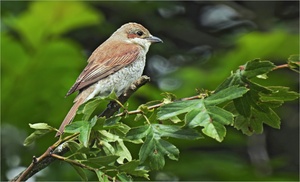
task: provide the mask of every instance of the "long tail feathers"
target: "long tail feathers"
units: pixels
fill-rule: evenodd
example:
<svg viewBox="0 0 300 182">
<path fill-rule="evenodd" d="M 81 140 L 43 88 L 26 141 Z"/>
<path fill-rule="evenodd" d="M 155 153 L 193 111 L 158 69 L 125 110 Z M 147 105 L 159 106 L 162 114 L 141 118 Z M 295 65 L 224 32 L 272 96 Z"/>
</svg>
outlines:
<svg viewBox="0 0 300 182">
<path fill-rule="evenodd" d="M 83 103 L 85 99 L 83 98 L 79 98 L 74 104 L 64 119 L 60 127 L 58 132 L 56 133 L 55 137 L 56 137 L 60 136 L 63 132 L 65 128 L 65 126 L 72 122 L 72 121 L 74 118 L 76 114 L 77 110 L 82 103 L 83 105 Z"/>
</svg>

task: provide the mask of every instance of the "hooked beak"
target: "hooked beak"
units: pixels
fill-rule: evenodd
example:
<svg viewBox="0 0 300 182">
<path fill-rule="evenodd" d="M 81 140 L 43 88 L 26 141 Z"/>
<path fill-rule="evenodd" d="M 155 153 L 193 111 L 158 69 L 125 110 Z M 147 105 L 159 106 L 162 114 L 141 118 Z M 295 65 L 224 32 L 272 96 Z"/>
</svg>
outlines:
<svg viewBox="0 0 300 182">
<path fill-rule="evenodd" d="M 163 43 L 163 42 L 160 38 L 150 35 L 151 36 L 145 39 L 152 43 Z"/>
</svg>

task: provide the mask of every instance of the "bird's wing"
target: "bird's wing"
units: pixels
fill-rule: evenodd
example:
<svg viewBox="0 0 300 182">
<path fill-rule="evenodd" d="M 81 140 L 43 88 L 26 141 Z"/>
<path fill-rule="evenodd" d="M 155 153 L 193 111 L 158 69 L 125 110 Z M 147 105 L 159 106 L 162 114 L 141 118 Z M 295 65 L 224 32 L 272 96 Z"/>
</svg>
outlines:
<svg viewBox="0 0 300 182">
<path fill-rule="evenodd" d="M 137 59 L 140 50 L 136 45 L 126 44 L 127 45 L 122 44 L 118 44 L 114 47 L 100 47 L 96 49 L 89 59 L 88 64 L 85 68 L 81 73 L 74 84 L 70 89 L 67 94 L 67 96 L 75 92 L 104 78 L 116 72 L 122 68 L 128 65 Z"/>
</svg>

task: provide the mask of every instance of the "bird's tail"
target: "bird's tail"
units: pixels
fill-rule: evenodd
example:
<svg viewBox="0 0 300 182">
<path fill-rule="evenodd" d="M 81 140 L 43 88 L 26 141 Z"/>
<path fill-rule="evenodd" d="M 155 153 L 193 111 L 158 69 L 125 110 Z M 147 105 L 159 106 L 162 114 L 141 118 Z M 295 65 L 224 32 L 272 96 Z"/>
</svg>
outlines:
<svg viewBox="0 0 300 182">
<path fill-rule="evenodd" d="M 60 136 L 63 132 L 65 128 L 65 126 L 72 122 L 72 120 L 73 120 L 80 105 L 84 103 L 85 102 L 85 98 L 83 98 L 78 95 L 78 100 L 76 97 L 76 100 L 74 104 L 64 119 L 60 127 L 58 132 L 56 133 L 55 137 L 56 137 Z"/>
</svg>

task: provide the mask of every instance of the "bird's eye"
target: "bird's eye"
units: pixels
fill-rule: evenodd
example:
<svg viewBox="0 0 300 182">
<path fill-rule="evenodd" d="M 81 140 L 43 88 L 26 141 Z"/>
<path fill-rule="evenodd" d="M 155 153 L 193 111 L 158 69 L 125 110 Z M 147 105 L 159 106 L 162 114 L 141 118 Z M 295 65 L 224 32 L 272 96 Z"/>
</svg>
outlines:
<svg viewBox="0 0 300 182">
<path fill-rule="evenodd" d="M 135 33 L 139 36 L 142 36 L 144 33 L 142 31 L 138 31 Z"/>
</svg>

